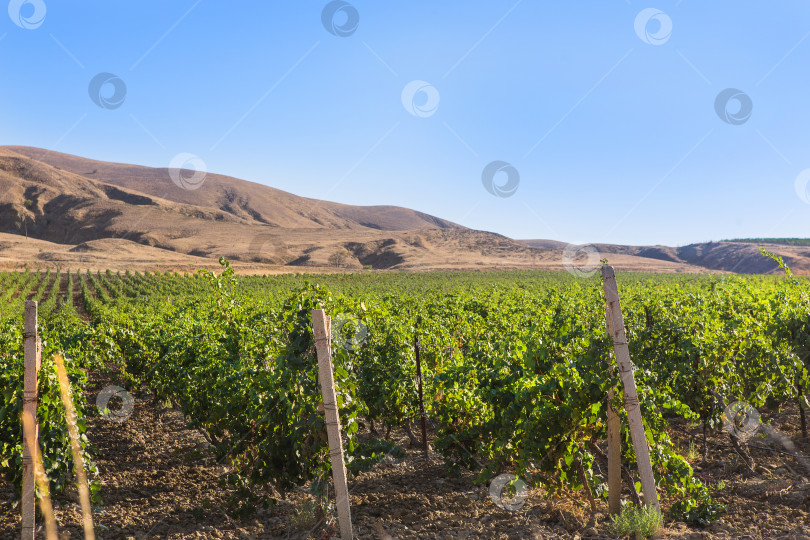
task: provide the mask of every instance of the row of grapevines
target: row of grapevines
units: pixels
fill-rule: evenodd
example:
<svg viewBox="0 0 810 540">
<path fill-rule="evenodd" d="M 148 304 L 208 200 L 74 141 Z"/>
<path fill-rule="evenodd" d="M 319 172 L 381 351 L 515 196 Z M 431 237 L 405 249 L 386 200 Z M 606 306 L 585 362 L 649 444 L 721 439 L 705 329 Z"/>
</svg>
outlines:
<svg viewBox="0 0 810 540">
<path fill-rule="evenodd" d="M 63 491 L 71 478 L 73 464 L 66 422 L 53 360 L 55 354 L 63 355 L 77 415 L 77 425 L 81 440 L 81 446 L 88 472 L 94 476 L 97 471 L 93 464 L 91 448 L 85 434 L 87 427 L 87 415 L 91 413 L 84 391 L 88 381 L 88 369 L 98 369 L 116 353 L 113 343 L 94 328 L 78 318 L 71 308 L 57 310 L 41 320 L 39 330 L 42 341 L 42 361 L 38 379 L 37 417 L 39 428 L 39 441 L 42 452 L 45 472 L 53 489 Z M 20 490 L 22 477 L 22 428 L 19 420 L 22 409 L 24 364 L 22 318 L 13 318 L 0 322 L 0 387 L 2 394 L 0 401 L 0 473 Z M 100 485 L 97 479 L 92 479 L 91 486 L 93 501 L 98 503 Z"/>
<path fill-rule="evenodd" d="M 612 347 L 605 332 L 604 299 L 598 277 L 583 281 L 552 273 L 325 276 L 312 277 L 342 295 L 306 285 L 307 276 L 235 277 L 227 269 L 224 277 L 184 277 L 174 274 L 89 275 L 83 286 L 87 310 L 120 347 L 132 384 L 145 385 L 178 403 L 191 422 L 207 434 L 221 456 L 229 458 L 245 480 L 272 482 L 283 489 L 325 475 L 323 424 L 313 408 L 318 401 L 309 312 L 315 305 L 327 308 L 341 337 L 335 344 L 338 383 L 348 430 L 354 432 L 358 415 L 390 427 L 406 423 L 416 415 L 414 339 L 418 337 L 422 354 L 427 413 L 438 429 L 435 443 L 452 467 L 467 466 L 480 470 L 482 481 L 507 468 L 552 491 L 567 487 L 603 493 L 604 480 L 594 472 L 595 442 L 605 439 L 607 390 L 619 382 L 609 375 Z M 676 418 L 702 419 L 710 429 L 718 426 L 721 413 L 716 395 L 774 407 L 802 397 L 808 385 L 806 350 L 810 349 L 805 282 L 791 288 L 772 278 L 637 275 L 620 278 L 623 306 L 647 435 L 661 495 L 669 499 L 677 515 L 713 518 L 718 509 L 667 436 L 669 421 Z M 636 459 L 625 430 L 624 463 L 633 468 Z"/>
<path fill-rule="evenodd" d="M 122 355 L 124 372 L 135 388 L 149 387 L 158 397 L 176 402 L 192 427 L 201 429 L 212 445 L 219 459 L 228 461 L 236 470 L 233 481 L 271 484 L 282 492 L 313 480 L 322 487 L 328 476 L 328 449 L 323 415 L 319 411 L 320 396 L 310 310 L 328 305 L 331 299 L 325 290 L 314 287 L 302 288 L 277 311 L 252 313 L 244 309 L 232 294 L 232 271 L 226 269 L 222 276 L 209 275 L 209 294 L 178 304 L 148 304 L 150 309 L 123 309 L 120 302 L 96 303 L 93 307 L 98 329 L 115 341 Z M 350 361 L 347 353 L 335 356 L 337 391 L 350 450 L 354 449 L 354 434 L 357 430 L 356 384 L 346 365 Z"/>
</svg>

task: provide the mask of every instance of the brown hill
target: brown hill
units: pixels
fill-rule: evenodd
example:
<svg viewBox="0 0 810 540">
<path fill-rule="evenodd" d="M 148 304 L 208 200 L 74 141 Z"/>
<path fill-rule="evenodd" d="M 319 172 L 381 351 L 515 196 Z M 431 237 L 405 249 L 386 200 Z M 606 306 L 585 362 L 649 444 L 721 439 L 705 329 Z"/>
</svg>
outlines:
<svg viewBox="0 0 810 540">
<path fill-rule="evenodd" d="M 793 272 L 802 275 L 810 275 L 810 247 L 792 246 L 770 243 L 754 243 L 725 241 L 695 244 L 680 247 L 650 246 L 643 247 L 598 245 L 597 248 L 607 253 L 622 253 L 636 256 L 689 264 L 713 270 L 751 274 L 777 274 L 782 272 L 775 262 L 763 256 L 759 249 L 760 245 L 769 251 L 780 255 Z"/>
<path fill-rule="evenodd" d="M 348 252 L 344 266 L 357 269 L 367 266 L 378 268 L 440 267 L 458 264 L 472 267 L 500 265 L 526 266 L 532 262 L 535 250 L 510 239 L 490 233 L 471 231 L 450 222 L 412 210 L 392 206 L 360 207 L 310 200 L 261 185 L 218 175 L 208 175 L 202 188 L 188 192 L 174 185 L 167 170 L 105 163 L 29 148 L 0 148 L 0 232 L 26 236 L 67 247 L 38 245 L 41 253 L 33 257 L 15 242 L 5 255 L 8 262 L 18 252 L 21 262 L 77 263 L 77 245 L 97 245 L 107 249 L 82 249 L 81 263 L 113 265 L 114 253 L 127 253 L 126 261 L 132 263 L 131 250 L 138 245 L 160 249 L 146 250 L 140 259 L 161 265 L 192 263 L 179 255 L 215 262 L 221 255 L 247 264 L 249 268 L 261 270 L 263 266 L 328 267 L 330 255 L 343 248 Z"/>
<path fill-rule="evenodd" d="M 168 170 L 104 162 L 28 147 L 0 147 L 0 267 L 44 266 L 69 268 L 187 270 L 202 266 L 215 267 L 220 256 L 229 257 L 240 272 L 335 271 L 329 257 L 339 251 L 346 253 L 341 269 L 359 270 L 363 268 L 405 270 L 518 268 L 563 269 L 565 243 L 548 240 L 518 241 L 493 233 L 472 230 L 434 216 L 395 206 L 353 206 L 305 198 L 266 186 L 226 176 L 208 173 L 199 189 L 187 190 L 175 185 Z M 616 246 L 597 246 L 618 269 L 663 272 L 703 272 L 708 271 L 771 272 L 774 266 L 760 256 L 755 246 L 744 244 L 730 247 L 697 245 L 684 248 Z M 785 257 L 798 270 L 807 270 L 800 247 Z"/>
<path fill-rule="evenodd" d="M 174 203 L 202 208 L 236 218 L 247 223 L 268 225 L 273 227 L 286 228 L 372 229 L 381 230 L 408 230 L 430 228 L 464 228 L 455 223 L 409 209 L 393 206 L 353 206 L 301 197 L 267 186 L 218 174 L 207 173 L 199 189 L 183 189 L 172 181 L 168 168 L 155 168 L 98 161 L 30 147 L 7 146 L 0 148 L 0 159 L 10 152 L 73 174 Z"/>
<path fill-rule="evenodd" d="M 759 245 L 781 257 L 796 275 L 810 275 L 810 247 L 789 245 L 770 242 L 760 242 L 724 241 L 693 244 L 681 247 L 657 246 L 635 246 L 608 244 L 593 244 L 602 257 L 606 257 L 612 262 L 617 256 L 641 258 L 656 261 L 690 265 L 708 270 L 750 274 L 778 274 L 783 272 L 775 262 L 763 256 L 759 249 Z M 547 240 L 522 240 L 525 244 L 538 248 L 560 249 L 559 242 Z"/>
</svg>

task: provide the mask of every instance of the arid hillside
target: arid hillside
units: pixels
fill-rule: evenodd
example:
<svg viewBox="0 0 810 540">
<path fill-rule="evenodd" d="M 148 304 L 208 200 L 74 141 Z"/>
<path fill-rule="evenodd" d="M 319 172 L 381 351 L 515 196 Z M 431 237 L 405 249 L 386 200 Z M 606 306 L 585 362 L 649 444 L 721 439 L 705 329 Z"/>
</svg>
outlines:
<svg viewBox="0 0 810 540">
<path fill-rule="evenodd" d="M 751 274 L 768 274 L 781 273 L 778 264 L 762 255 L 759 248 L 761 246 L 767 250 L 780 256 L 793 272 L 800 275 L 810 275 L 810 246 L 792 245 L 770 242 L 736 241 L 723 241 L 687 245 L 682 247 L 654 246 L 631 246 L 607 244 L 594 244 L 593 246 L 601 255 L 612 261 L 617 255 L 637 257 L 657 261 L 684 264 L 701 267 L 707 270 Z M 523 240 L 528 245 L 542 249 L 564 249 L 565 244 L 547 240 Z"/>
<path fill-rule="evenodd" d="M 0 146 L 0 268 L 40 267 L 183 270 L 215 266 L 220 255 L 231 259 L 238 271 L 264 273 L 312 271 L 495 269 L 555 269 L 594 264 L 594 252 L 573 251 L 564 243 L 551 240 L 514 240 L 495 233 L 472 230 L 432 215 L 396 206 L 353 206 L 305 198 L 260 184 L 212 173 L 194 177 L 193 172 L 102 162 L 36 148 Z M 777 266 L 760 255 L 756 244 L 727 242 L 674 248 L 595 245 L 596 251 L 619 269 L 658 272 L 690 272 L 725 271 L 747 273 L 772 273 Z M 769 246 L 771 250 L 781 254 L 797 273 L 810 273 L 810 248 L 791 246 Z M 200 184 L 187 190 L 186 181 Z"/>
<path fill-rule="evenodd" d="M 352 206 L 301 197 L 268 186 L 213 173 L 191 179 L 184 190 L 173 181 L 167 168 L 154 168 L 98 161 L 36 148 L 8 146 L 0 149 L 0 158 L 5 158 L 9 151 L 35 162 L 47 164 L 55 169 L 131 191 L 135 191 L 161 201 L 168 201 L 184 206 L 206 209 L 203 216 L 221 220 L 234 218 L 252 224 L 260 224 L 278 228 L 319 228 L 342 229 L 407 230 L 430 228 L 464 228 L 451 222 L 409 209 L 393 206 Z M 144 200 L 139 204 L 149 204 Z"/>
</svg>

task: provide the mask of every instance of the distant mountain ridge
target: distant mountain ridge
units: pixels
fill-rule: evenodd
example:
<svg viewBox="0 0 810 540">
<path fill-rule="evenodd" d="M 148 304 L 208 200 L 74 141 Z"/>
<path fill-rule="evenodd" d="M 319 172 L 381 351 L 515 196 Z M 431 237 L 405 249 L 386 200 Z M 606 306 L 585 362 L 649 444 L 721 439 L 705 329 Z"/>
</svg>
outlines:
<svg viewBox="0 0 810 540">
<path fill-rule="evenodd" d="M 761 244 L 793 245 L 798 246 L 810 246 L 810 238 L 745 238 L 741 239 L 734 239 L 724 240 L 724 242 L 748 243 Z"/>
<path fill-rule="evenodd" d="M 610 260 L 610 255 L 618 254 L 702 267 L 708 270 L 750 274 L 772 274 L 781 272 L 777 264 L 760 253 L 759 245 L 781 256 L 795 274 L 810 275 L 810 246 L 803 243 L 780 243 L 774 239 L 764 239 L 760 242 L 754 239 L 691 244 L 683 247 L 655 246 L 633 246 L 609 244 L 592 244 L 597 251 Z M 541 240 L 522 240 L 528 245 L 535 247 L 547 247 L 555 241 Z"/>
<path fill-rule="evenodd" d="M 306 198 L 264 185 L 208 172 L 198 189 L 184 189 L 174 183 L 168 169 L 104 162 L 31 147 L 0 146 L 0 268 L 41 267 L 165 270 L 215 266 L 220 255 L 231 259 L 239 272 L 335 271 L 333 254 L 342 253 L 339 270 L 407 270 L 565 269 L 571 262 L 566 243 L 550 240 L 515 240 L 495 233 L 470 229 L 439 217 L 397 206 L 355 206 Z M 595 245 L 600 255 L 606 256 L 617 269 L 656 272 L 710 272 L 775 273 L 776 264 L 760 255 L 756 244 L 741 242 L 720 242 L 679 247 Z M 769 249 L 781 255 L 797 274 L 810 273 L 810 248 L 800 245 L 769 245 Z"/>
</svg>

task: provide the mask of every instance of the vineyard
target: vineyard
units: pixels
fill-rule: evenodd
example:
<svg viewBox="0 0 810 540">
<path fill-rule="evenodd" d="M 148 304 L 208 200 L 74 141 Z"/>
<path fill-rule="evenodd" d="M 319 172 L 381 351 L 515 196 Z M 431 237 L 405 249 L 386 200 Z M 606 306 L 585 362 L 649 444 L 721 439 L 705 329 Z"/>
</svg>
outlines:
<svg viewBox="0 0 810 540">
<path fill-rule="evenodd" d="M 622 401 L 619 374 L 612 370 L 613 343 L 606 330 L 605 297 L 598 272 L 586 277 L 550 272 L 236 276 L 223 259 L 221 272 L 175 273 L 29 271 L 0 273 L 0 471 L 11 492 L 19 494 L 22 468 L 22 319 L 24 300 L 38 300 L 42 354 L 37 415 L 45 469 L 56 499 L 75 491 L 67 427 L 52 356 L 64 354 L 101 537 L 135 537 L 134 530 L 117 529 L 104 516 L 105 494 L 112 490 L 95 464 L 97 452 L 92 429 L 109 411 L 99 411 L 89 396 L 98 377 L 112 379 L 134 397 L 135 410 L 157 402 L 180 412 L 186 427 L 199 433 L 214 461 L 223 465 L 220 481 L 233 497 L 225 509 L 229 520 L 247 520 L 256 515 L 281 515 L 282 501 L 305 492 L 318 508 L 312 523 L 295 528 L 288 516 L 262 537 L 327 537 L 334 528 L 330 468 L 311 312 L 323 308 L 332 318 L 332 351 L 339 412 L 351 485 L 390 462 L 418 458 L 421 441 L 416 354 L 420 354 L 423 401 L 435 473 L 447 478 L 471 478 L 470 490 L 509 473 L 519 480 L 504 487 L 520 504 L 494 500 L 504 520 L 527 523 L 527 511 L 549 501 L 566 501 L 581 523 L 550 516 L 566 533 L 609 539 L 614 532 L 604 514 L 607 498 L 605 466 L 608 396 L 617 388 L 612 404 L 622 418 L 623 497 L 630 506 L 641 498 L 638 469 Z M 739 500 L 700 473 L 716 467 L 740 478 L 774 482 L 771 459 L 784 460 L 792 482 L 780 496 L 791 496 L 789 524 L 764 522 L 786 532 L 808 517 L 810 493 L 806 415 L 810 382 L 810 281 L 784 276 L 618 274 L 617 278 L 642 417 L 666 528 L 721 531 Z M 18 519 L 13 501 L 2 502 L 0 532 L 17 535 Z M 411 529 L 393 537 L 438 537 L 442 530 Z M 370 525 L 357 534 L 371 538 L 386 537 Z M 467 537 L 499 537 L 485 526 Z M 398 518 L 377 511 L 370 514 L 385 524 Z M 729 411 L 747 411 L 742 425 Z"/>
</svg>

